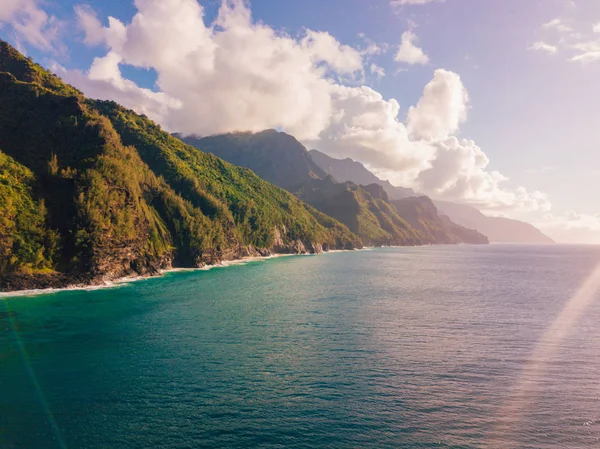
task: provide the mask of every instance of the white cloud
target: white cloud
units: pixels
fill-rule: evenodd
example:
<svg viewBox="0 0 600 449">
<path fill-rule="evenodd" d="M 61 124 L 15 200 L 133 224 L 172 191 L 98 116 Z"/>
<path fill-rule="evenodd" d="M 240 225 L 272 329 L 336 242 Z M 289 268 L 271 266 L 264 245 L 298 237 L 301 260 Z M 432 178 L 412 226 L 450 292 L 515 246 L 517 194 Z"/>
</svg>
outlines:
<svg viewBox="0 0 600 449">
<path fill-rule="evenodd" d="M 456 132 L 461 124 L 466 120 L 469 103 L 469 96 L 459 76 L 452 72 L 440 69 L 435 72 L 434 79 L 425 87 L 423 95 L 416 106 L 409 109 L 407 120 L 408 129 L 412 138 L 429 140 L 434 139 L 442 139 Z"/>
<path fill-rule="evenodd" d="M 556 54 L 558 50 L 556 46 L 545 43 L 545 42 L 540 41 L 533 44 L 529 47 L 530 50 L 539 51 L 540 51 L 551 54 Z"/>
<path fill-rule="evenodd" d="M 588 32 L 586 33 L 578 32 L 566 25 L 562 19 L 555 19 L 542 25 L 542 28 L 546 29 L 557 30 L 561 35 L 556 44 L 549 44 L 543 41 L 536 42 L 530 48 L 531 50 L 540 51 L 550 54 L 555 54 L 560 50 L 564 53 L 568 54 L 567 59 L 572 62 L 578 62 L 584 64 L 594 63 L 600 61 L 600 40 L 595 36 Z M 593 27 L 593 31 L 596 33 L 600 32 L 600 23 Z"/>
<path fill-rule="evenodd" d="M 242 130 L 257 131 L 267 128 L 282 128 L 311 146 L 336 156 L 354 157 L 398 184 L 420 188 L 426 193 L 449 199 L 464 199 L 497 210 L 545 210 L 549 206 L 545 195 L 520 188 L 504 189 L 505 178 L 497 172 L 489 171 L 487 155 L 473 142 L 456 138 L 460 125 L 467 119 L 468 95 L 457 73 L 437 70 L 418 104 L 409 111 L 406 125 L 399 119 L 400 105 L 395 99 L 387 99 L 369 87 L 351 87 L 340 84 L 340 78 L 363 72 L 363 53 L 340 43 L 328 34 L 307 30 L 301 38 L 295 38 L 253 21 L 249 10 L 241 0 L 224 1 L 214 23 L 205 25 L 203 8 L 194 0 L 136 0 L 137 13 L 127 25 L 111 17 L 105 27 L 89 7 L 78 7 L 76 11 L 88 45 L 105 45 L 108 54 L 95 60 L 87 72 L 62 70 L 60 75 L 90 96 L 115 100 L 156 120 L 167 130 L 202 135 Z M 153 69 L 157 74 L 156 91 L 142 88 L 122 76 L 122 65 Z M 383 73 L 376 64 L 369 64 L 369 70 L 376 75 Z M 416 37 L 408 31 L 403 40 L 411 44 Z M 408 60 L 424 62 L 423 54 Z"/>
<path fill-rule="evenodd" d="M 437 150 L 429 168 L 420 173 L 417 180 L 417 187 L 439 198 L 454 200 L 465 200 L 488 211 L 550 211 L 551 205 L 546 195 L 539 191 L 529 192 L 523 186 L 512 190 L 504 188 L 500 185 L 508 179 L 499 172 L 486 170 L 490 161 L 483 151 L 473 141 L 465 139 L 460 140 L 453 136 L 431 143 Z"/>
<path fill-rule="evenodd" d="M 558 18 L 556 18 L 542 25 L 543 28 L 552 29 L 554 29 L 562 33 L 569 32 L 573 31 L 571 27 L 565 24 L 563 20 Z"/>
<path fill-rule="evenodd" d="M 324 32 L 316 32 L 311 30 L 307 30 L 306 35 L 301 42 L 302 47 L 312 56 L 314 62 L 318 63 L 323 62 L 329 65 L 336 73 L 343 74 L 352 74 L 358 71 L 362 70 L 362 56 L 358 51 L 349 46 L 340 44 L 335 38 L 328 33 Z"/>
<path fill-rule="evenodd" d="M 332 114 L 330 92 L 331 80 L 326 73 L 348 74 L 361 68 L 360 55 L 349 47 L 341 45 L 326 33 L 307 32 L 304 38 L 299 41 L 261 24 L 253 23 L 249 11 L 241 1 L 224 2 L 215 23 L 208 26 L 204 24 L 204 9 L 194 0 L 137 0 L 138 13 L 127 26 L 115 20 L 99 32 L 92 20 L 83 23 L 88 41 L 95 42 L 99 35 L 112 52 L 120 57 L 120 63 L 155 69 L 157 76 L 157 87 L 169 101 L 169 105 L 157 105 L 152 109 L 162 114 L 149 115 L 171 130 L 202 135 L 240 130 L 258 131 L 267 128 L 282 127 L 301 138 L 315 137 L 328 124 Z M 84 90 L 94 84 L 110 82 L 120 89 L 114 75 L 102 77 L 102 72 L 81 86 L 81 78 L 65 78 Z M 134 85 L 123 99 L 117 95 L 116 100 L 134 109 L 133 99 L 139 97 L 146 101 L 150 94 L 139 89 L 133 97 Z M 169 107 L 178 102 L 178 107 Z"/>
<path fill-rule="evenodd" d="M 591 41 L 582 41 L 575 44 L 570 47 L 575 50 L 579 53 L 577 54 L 570 59 L 574 62 L 589 63 L 600 61 L 600 40 L 593 40 Z"/>
<path fill-rule="evenodd" d="M 374 63 L 372 63 L 370 67 L 370 69 L 371 73 L 375 75 L 380 79 L 386 76 L 385 70 L 380 66 Z"/>
<path fill-rule="evenodd" d="M 76 5 L 75 11 L 79 26 L 85 32 L 85 37 L 84 42 L 88 45 L 106 44 L 109 48 L 120 48 L 126 37 L 126 29 L 123 23 L 112 17 L 108 17 L 108 27 L 103 27 L 96 14 L 88 5 Z"/>
<path fill-rule="evenodd" d="M 23 41 L 38 48 L 46 50 L 52 50 L 57 39 L 61 23 L 53 16 L 49 16 L 44 10 L 39 7 L 38 0 L 2 0 L 0 3 L 0 27 L 4 24 L 8 24 L 13 30 L 18 40 Z"/>
<path fill-rule="evenodd" d="M 365 56 L 380 55 L 386 53 L 389 49 L 389 45 L 386 43 L 378 43 L 367 37 L 364 33 L 360 33 L 359 36 L 364 42 L 367 46 L 360 50 L 360 53 Z"/>
<path fill-rule="evenodd" d="M 317 148 L 337 157 L 350 157 L 360 161 L 377 171 L 385 170 L 393 173 L 396 183 L 409 185 L 428 164 L 428 160 L 433 156 L 433 149 L 425 143 L 410 141 L 406 127 L 398 118 L 400 106 L 395 99 L 385 100 L 380 93 L 368 87 L 350 87 L 335 85 L 331 89 L 334 114 L 331 125 L 324 129 L 318 139 L 307 142 L 308 147 Z"/>
<path fill-rule="evenodd" d="M 417 64 L 425 65 L 429 62 L 429 58 L 422 49 L 416 46 L 415 43 L 418 39 L 416 35 L 410 30 L 403 33 L 400 47 L 395 57 L 395 61 L 412 65 Z"/>
<path fill-rule="evenodd" d="M 377 92 L 367 87 L 355 88 L 336 86 L 333 93 L 333 107 L 335 114 L 332 124 L 320 136 L 320 140 L 308 142 L 309 146 L 318 148 L 336 157 L 350 157 L 359 160 L 385 179 L 443 199 L 468 201 L 489 211 L 548 211 L 551 206 L 546 195 L 538 191 L 530 192 L 524 188 L 508 189 L 503 186 L 507 178 L 497 172 L 488 170 L 489 160 L 483 151 L 472 141 L 458 138 L 453 135 L 467 118 L 468 94 L 457 74 L 443 70 L 437 70 L 433 80 L 425 87 L 423 95 L 417 106 L 410 109 L 406 125 L 399 120 L 400 105 L 394 99 L 386 100 Z"/>
</svg>

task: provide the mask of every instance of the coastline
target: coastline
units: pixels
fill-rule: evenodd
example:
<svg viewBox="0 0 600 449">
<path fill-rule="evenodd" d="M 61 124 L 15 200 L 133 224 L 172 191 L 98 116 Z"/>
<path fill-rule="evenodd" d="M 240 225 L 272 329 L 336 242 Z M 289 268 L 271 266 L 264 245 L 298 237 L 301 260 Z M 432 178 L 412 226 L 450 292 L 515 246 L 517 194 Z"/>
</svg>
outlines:
<svg viewBox="0 0 600 449">
<path fill-rule="evenodd" d="M 0 291 L 0 300 L 17 297 L 29 297 L 45 295 L 68 291 L 93 291 L 103 289 L 110 289 L 122 287 L 132 283 L 155 278 L 159 278 L 170 273 L 208 271 L 220 268 L 225 268 L 238 265 L 244 265 L 249 263 L 265 261 L 271 259 L 289 256 L 306 256 L 319 255 L 310 253 L 298 254 L 281 253 L 264 256 L 252 256 L 236 259 L 223 261 L 217 264 L 212 264 L 197 268 L 172 268 L 161 270 L 155 274 L 151 274 L 135 276 L 127 276 L 97 284 L 73 284 L 66 287 L 52 287 L 40 289 L 33 289 L 17 290 L 4 292 Z M 340 252 L 353 251 L 355 250 L 335 250 L 331 252 Z M 321 254 L 326 254 L 326 251 Z"/>
<path fill-rule="evenodd" d="M 135 276 L 127 276 L 97 284 L 73 284 L 66 287 L 52 287 L 40 289 L 32 289 L 16 290 L 4 292 L 0 291 L 0 301 L 5 299 L 19 297 L 31 297 L 52 294 L 67 291 L 90 291 L 119 288 L 133 283 L 161 277 L 171 273 L 209 271 L 215 269 L 241 265 L 245 265 L 249 263 L 266 261 L 272 259 L 284 257 L 299 256 L 314 256 L 338 253 L 360 251 L 369 251 L 378 247 L 364 247 L 359 249 L 337 250 L 339 249 L 324 251 L 321 253 L 279 253 L 266 256 L 253 256 L 243 257 L 238 259 L 226 260 L 219 263 L 196 268 L 172 268 L 161 270 L 155 274 L 151 274 Z M 393 248 L 393 246 L 389 246 L 386 248 Z"/>
</svg>

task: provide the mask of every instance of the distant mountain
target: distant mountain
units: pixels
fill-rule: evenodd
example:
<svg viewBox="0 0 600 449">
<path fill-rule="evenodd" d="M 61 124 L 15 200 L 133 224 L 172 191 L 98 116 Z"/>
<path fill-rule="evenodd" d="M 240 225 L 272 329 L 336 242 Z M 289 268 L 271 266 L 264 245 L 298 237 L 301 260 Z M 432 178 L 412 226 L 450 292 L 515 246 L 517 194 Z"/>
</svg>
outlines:
<svg viewBox="0 0 600 449">
<path fill-rule="evenodd" d="M 416 194 L 413 189 L 394 186 L 387 180 L 382 180 L 372 173 L 362 164 L 349 158 L 343 159 L 335 159 L 317 150 L 310 150 L 310 155 L 316 164 L 323 170 L 331 175 L 337 180 L 343 182 L 347 181 L 356 183 L 360 185 L 378 184 L 382 186 L 392 200 L 415 196 Z"/>
<path fill-rule="evenodd" d="M 456 235 L 443 235 L 444 224 L 439 232 L 434 234 L 424 227 L 418 229 L 408 224 L 389 199 L 385 189 L 378 184 L 359 185 L 353 182 L 338 182 L 331 175 L 317 165 L 305 147 L 295 139 L 287 134 L 269 130 L 257 134 L 247 133 L 238 133 L 202 138 L 186 137 L 184 141 L 204 151 L 212 153 L 234 164 L 248 167 L 266 180 L 285 188 L 322 212 L 340 221 L 361 238 L 364 244 L 375 245 L 414 245 L 436 243 L 459 243 L 457 242 L 482 243 L 485 238 L 465 233 L 463 241 Z"/>
<path fill-rule="evenodd" d="M 456 224 L 446 215 L 439 214 L 438 210 L 431 199 L 425 196 L 419 197 L 411 197 L 398 200 L 392 201 L 392 205 L 396 208 L 399 214 L 414 228 L 429 235 L 433 235 L 436 242 L 448 244 L 455 244 L 465 242 L 477 243 L 482 244 L 489 243 L 486 236 L 472 229 Z"/>
<path fill-rule="evenodd" d="M 436 201 L 435 203 L 439 210 L 451 218 L 454 222 L 466 227 L 476 229 L 487 236 L 491 242 L 516 243 L 555 243 L 552 239 L 544 234 L 534 226 L 528 223 L 512 219 L 501 217 L 490 217 L 485 215 L 477 209 L 471 206 L 442 201 Z"/>
<path fill-rule="evenodd" d="M 0 290 L 65 286 L 75 283 L 97 283 L 129 275 L 154 274 L 167 267 L 198 267 L 248 255 L 315 252 L 333 248 L 350 249 L 361 245 L 360 240 L 344 225 L 302 202 L 288 192 L 263 180 L 247 169 L 236 167 L 212 155 L 203 153 L 165 132 L 155 123 L 113 102 L 92 101 L 0 40 Z"/>
<path fill-rule="evenodd" d="M 474 207 L 436 200 L 435 204 L 440 212 L 445 215 L 453 222 L 466 228 L 473 229 L 485 235 L 493 242 L 540 243 L 552 243 L 553 241 L 532 225 L 528 223 L 512 219 L 495 217 L 487 217 Z M 391 199 L 399 199 L 408 196 L 416 196 L 413 190 L 394 186 L 387 181 L 382 181 L 361 164 L 351 159 L 336 159 L 316 150 L 312 150 L 310 153 L 314 161 L 325 171 L 339 180 L 361 183 L 365 182 L 378 184 L 384 188 Z"/>
</svg>

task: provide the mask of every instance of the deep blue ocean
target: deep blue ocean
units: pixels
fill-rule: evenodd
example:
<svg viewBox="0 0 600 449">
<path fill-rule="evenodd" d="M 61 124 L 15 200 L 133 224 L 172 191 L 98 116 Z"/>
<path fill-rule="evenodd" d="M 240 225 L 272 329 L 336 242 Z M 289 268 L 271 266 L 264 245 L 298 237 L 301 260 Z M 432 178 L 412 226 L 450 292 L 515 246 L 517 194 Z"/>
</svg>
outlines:
<svg viewBox="0 0 600 449">
<path fill-rule="evenodd" d="M 491 245 L 380 249 L 272 259 L 205 271 L 178 272 L 113 288 L 0 299 L 0 448 L 24 448 L 313 448 L 401 447 L 406 448 L 599 448 L 600 444 L 600 285 L 600 246 Z"/>
</svg>

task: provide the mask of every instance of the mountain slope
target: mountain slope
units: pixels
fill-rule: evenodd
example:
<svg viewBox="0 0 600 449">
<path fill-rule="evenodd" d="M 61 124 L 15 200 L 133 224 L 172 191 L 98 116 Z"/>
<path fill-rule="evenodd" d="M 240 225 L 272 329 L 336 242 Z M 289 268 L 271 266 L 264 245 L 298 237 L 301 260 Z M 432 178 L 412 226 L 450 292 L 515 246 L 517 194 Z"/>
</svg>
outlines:
<svg viewBox="0 0 600 449">
<path fill-rule="evenodd" d="M 315 163 L 323 170 L 338 180 L 344 182 L 353 182 L 362 185 L 376 184 L 381 185 L 392 200 L 400 199 L 408 197 L 417 196 L 412 189 L 394 186 L 388 181 L 383 181 L 371 172 L 362 164 L 349 158 L 343 159 L 335 159 L 317 150 L 311 150 L 309 153 Z"/>
<path fill-rule="evenodd" d="M 292 136 L 272 130 L 268 130 L 255 134 L 246 132 L 207 137 L 202 139 L 191 137 L 182 137 L 184 142 L 197 147 L 201 147 L 203 151 L 211 153 L 236 165 L 250 168 L 260 177 L 289 191 L 294 191 L 302 187 L 307 180 L 324 178 L 328 175 L 316 164 L 303 146 Z M 282 147 L 286 151 L 281 151 Z M 276 153 L 278 157 L 273 157 Z"/>
<path fill-rule="evenodd" d="M 364 244 L 375 245 L 416 245 L 434 243 L 445 243 L 453 239 L 448 237 L 438 238 L 424 229 L 419 230 L 409 225 L 389 201 L 389 197 L 383 188 L 377 184 L 359 185 L 352 182 L 339 183 L 323 170 L 315 169 L 315 164 L 306 148 L 294 138 L 286 134 L 271 130 L 255 134 L 241 133 L 213 136 L 201 139 L 191 137 L 184 140 L 204 151 L 208 151 L 225 159 L 234 164 L 248 167 L 265 179 L 284 187 L 309 204 L 340 221 L 361 238 Z M 467 235 L 467 242 L 479 243 L 480 239 L 472 240 L 473 235 Z"/>
<path fill-rule="evenodd" d="M 315 164 L 305 147 L 290 135 L 271 130 L 258 133 L 235 133 L 201 138 L 188 137 L 183 140 L 202 150 L 218 156 L 236 165 L 248 167 L 264 179 L 279 185 L 322 212 L 338 220 L 359 236 L 365 245 L 416 245 L 426 243 L 427 239 L 415 231 L 403 220 L 396 213 L 386 202 L 388 198 L 375 198 L 366 188 L 352 183 L 338 183 Z"/>
<path fill-rule="evenodd" d="M 436 200 L 435 204 L 440 213 L 447 216 L 450 220 L 464 229 L 458 233 L 466 237 L 470 233 L 463 234 L 465 227 L 467 231 L 474 230 L 485 235 L 493 242 L 546 243 L 554 242 L 531 224 L 507 218 L 487 217 L 474 207 Z M 415 196 L 414 190 L 396 187 L 378 178 L 361 164 L 351 159 L 336 159 L 316 150 L 312 150 L 310 154 L 314 161 L 325 171 L 340 180 L 361 183 L 365 182 L 379 184 L 385 189 L 391 199 L 400 199 L 410 196 Z M 447 221 L 445 225 L 451 225 Z M 471 236 L 476 238 L 476 234 Z"/>
<path fill-rule="evenodd" d="M 442 201 L 436 201 L 437 207 L 455 222 L 463 226 L 475 229 L 487 235 L 491 242 L 518 243 L 555 243 L 552 239 L 544 234 L 539 229 L 528 223 L 502 217 L 490 217 L 485 215 L 475 208 L 471 206 Z"/>
<path fill-rule="evenodd" d="M 455 244 L 465 242 L 469 242 L 483 244 L 489 243 L 486 236 L 472 229 L 468 229 L 455 223 L 448 217 L 444 215 L 440 215 L 432 200 L 425 196 L 420 197 L 412 197 L 393 201 L 392 203 L 402 217 L 414 228 L 434 237 L 434 242 L 449 244 Z"/>
<path fill-rule="evenodd" d="M 0 41 L 0 157 L 2 208 L 0 255 L 0 289 L 64 285 L 74 282 L 97 282 L 132 274 L 152 274 L 171 266 L 196 267 L 250 254 L 267 254 L 271 252 L 316 252 L 331 248 L 351 248 L 361 243 L 344 225 L 306 205 L 287 192 L 262 180 L 249 170 L 237 167 L 182 143 L 146 118 L 113 103 L 87 100 L 81 94 L 21 55 L 6 43 Z M 23 240 L 31 241 L 30 248 L 22 252 Z M 17 214 L 26 220 L 11 219 Z"/>
</svg>

